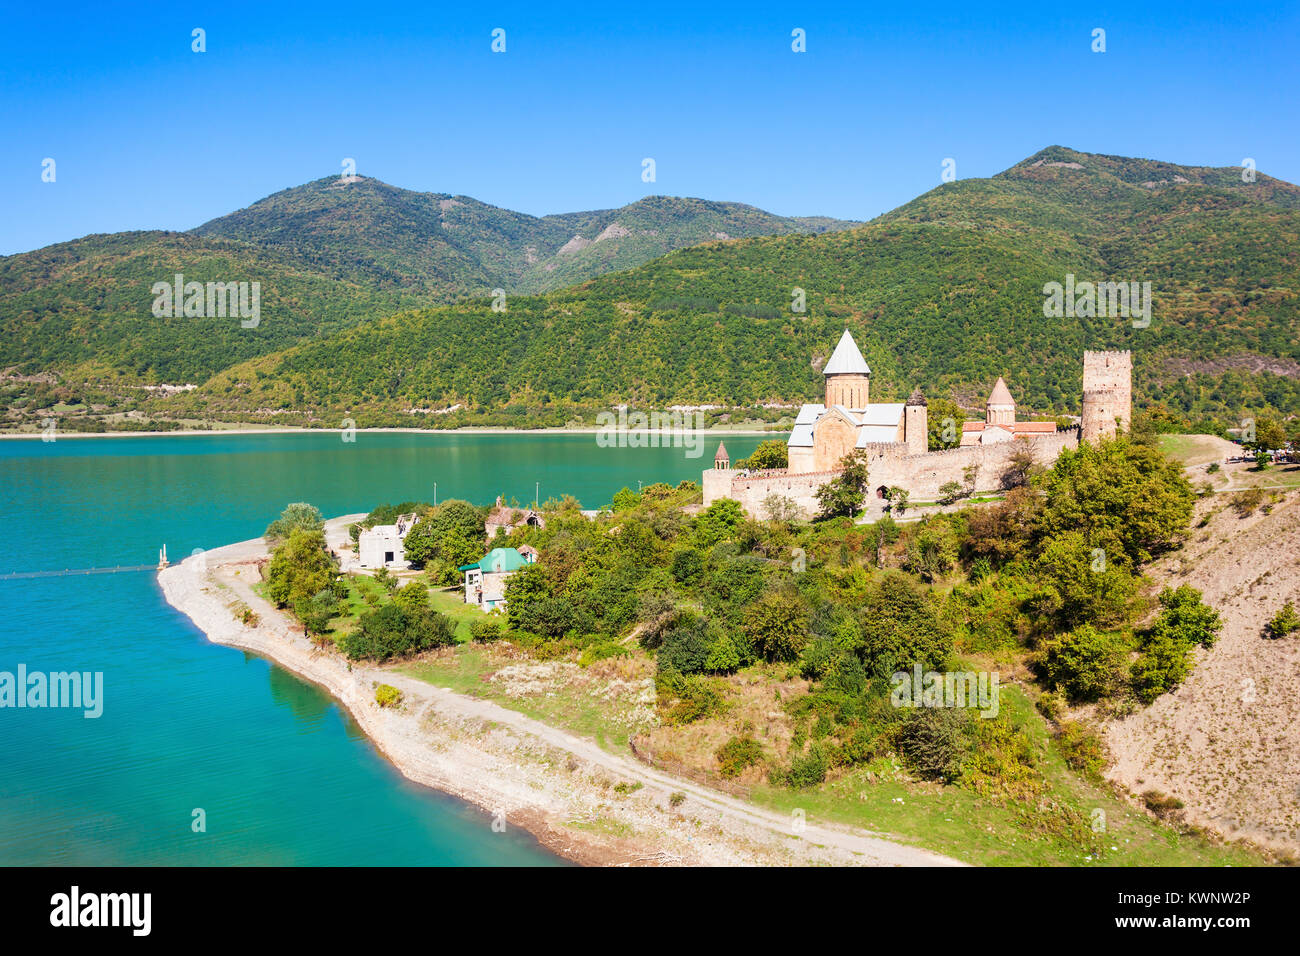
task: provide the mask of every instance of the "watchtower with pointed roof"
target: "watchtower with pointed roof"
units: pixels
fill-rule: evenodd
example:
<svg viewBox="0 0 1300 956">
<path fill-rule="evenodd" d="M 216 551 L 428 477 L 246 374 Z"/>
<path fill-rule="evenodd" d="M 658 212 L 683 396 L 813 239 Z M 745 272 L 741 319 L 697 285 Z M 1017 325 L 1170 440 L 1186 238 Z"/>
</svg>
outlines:
<svg viewBox="0 0 1300 956">
<path fill-rule="evenodd" d="M 729 456 L 724 443 L 720 442 L 714 460 L 714 468 L 717 470 L 726 470 L 730 468 Z"/>
<path fill-rule="evenodd" d="M 850 332 L 846 329 L 822 371 L 825 378 L 825 404 L 828 409 L 838 405 L 850 410 L 861 410 L 867 408 L 869 401 L 869 390 L 871 371 Z"/>
</svg>

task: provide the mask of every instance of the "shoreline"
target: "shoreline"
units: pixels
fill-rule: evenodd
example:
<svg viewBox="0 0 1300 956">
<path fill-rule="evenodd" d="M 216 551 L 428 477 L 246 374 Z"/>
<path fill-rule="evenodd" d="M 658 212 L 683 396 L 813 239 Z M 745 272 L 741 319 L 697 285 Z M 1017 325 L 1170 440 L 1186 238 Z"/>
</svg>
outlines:
<svg viewBox="0 0 1300 956">
<path fill-rule="evenodd" d="M 341 654 L 319 648 L 293 629 L 292 621 L 252 591 L 258 561 L 267 555 L 263 540 L 255 539 L 211 550 L 160 570 L 157 578 L 167 602 L 187 616 L 212 643 L 253 652 L 330 692 L 350 713 L 374 747 L 408 779 L 471 803 L 512 827 L 523 827 L 551 852 L 582 865 L 629 866 L 723 865 L 964 865 L 939 854 L 861 830 L 810 821 L 796 829 L 788 817 L 656 769 L 494 703 L 456 693 L 379 666 L 348 662 Z M 395 685 L 405 696 L 399 708 L 382 709 L 374 702 L 374 683 Z M 256 627 L 237 621 L 231 607 L 243 602 L 261 617 Z M 354 515 L 328 521 L 326 535 L 340 535 Z M 670 804 L 673 794 L 685 795 L 679 806 Z"/>
<path fill-rule="evenodd" d="M 199 429 L 161 431 L 57 432 L 55 441 L 86 438 L 183 437 L 279 434 L 342 434 L 344 430 L 336 428 L 287 427 Z M 354 434 L 381 434 L 456 435 L 474 434 L 491 435 L 595 435 L 606 431 L 600 428 L 567 428 L 563 427 L 525 428 L 462 426 L 454 429 L 429 429 L 398 427 L 356 428 Z M 773 429 L 710 428 L 671 430 L 630 429 L 618 433 L 622 435 L 692 436 L 696 435 L 743 436 L 768 436 L 789 435 L 789 429 Z M 0 432 L 0 440 L 41 440 L 43 435 L 42 431 L 28 432 Z"/>
</svg>

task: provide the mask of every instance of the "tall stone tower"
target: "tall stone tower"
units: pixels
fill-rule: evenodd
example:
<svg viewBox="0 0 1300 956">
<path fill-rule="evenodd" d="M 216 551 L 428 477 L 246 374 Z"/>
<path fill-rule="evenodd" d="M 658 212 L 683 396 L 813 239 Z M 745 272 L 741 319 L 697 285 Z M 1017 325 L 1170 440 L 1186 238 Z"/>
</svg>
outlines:
<svg viewBox="0 0 1300 956">
<path fill-rule="evenodd" d="M 1130 351 L 1086 351 L 1084 355 L 1081 427 L 1081 441 L 1095 443 L 1104 438 L 1114 437 L 1119 431 L 1127 431 L 1131 422 L 1132 388 L 1132 360 Z"/>
<path fill-rule="evenodd" d="M 869 402 L 869 387 L 871 371 L 847 328 L 823 370 L 825 378 L 825 404 L 827 408 L 839 405 L 851 410 L 865 409 Z"/>
<path fill-rule="evenodd" d="M 905 404 L 904 417 L 904 439 L 910 455 L 926 454 L 928 447 L 928 403 L 917 386 Z"/>
</svg>

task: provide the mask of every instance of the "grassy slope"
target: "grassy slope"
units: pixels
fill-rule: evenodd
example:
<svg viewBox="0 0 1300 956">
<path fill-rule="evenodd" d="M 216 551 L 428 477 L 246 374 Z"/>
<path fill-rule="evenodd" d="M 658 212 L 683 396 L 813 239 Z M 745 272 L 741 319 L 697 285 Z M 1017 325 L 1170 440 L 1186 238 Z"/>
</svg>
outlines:
<svg viewBox="0 0 1300 956">
<path fill-rule="evenodd" d="M 1087 781 L 1068 769 L 1049 740 L 1046 724 L 1017 687 L 1003 687 L 1001 702 L 1018 723 L 1028 727 L 1051 787 L 1045 798 L 1089 818 L 1094 808 L 1104 811 L 1107 827 L 1100 839 L 1101 852 L 1091 859 L 1060 831 L 1057 816 L 1042 809 L 985 799 L 957 787 L 940 787 L 911 779 L 887 758 L 810 790 L 794 791 L 761 783 L 751 788 L 751 800 L 788 813 L 800 808 L 811 818 L 865 828 L 981 865 L 1259 865 L 1263 858 L 1246 847 L 1217 844 L 1195 834 L 1179 833 L 1129 805 L 1101 783 Z M 496 648 L 470 646 L 432 655 L 421 661 L 395 665 L 400 672 L 457 692 L 486 699 L 591 740 L 609 751 L 627 754 L 629 731 L 622 708 L 604 698 L 600 681 L 552 684 L 547 692 L 513 697 L 489 676 L 516 660 Z M 645 672 L 653 672 L 653 662 L 646 660 Z M 696 754 L 706 764 L 708 754 Z"/>
</svg>

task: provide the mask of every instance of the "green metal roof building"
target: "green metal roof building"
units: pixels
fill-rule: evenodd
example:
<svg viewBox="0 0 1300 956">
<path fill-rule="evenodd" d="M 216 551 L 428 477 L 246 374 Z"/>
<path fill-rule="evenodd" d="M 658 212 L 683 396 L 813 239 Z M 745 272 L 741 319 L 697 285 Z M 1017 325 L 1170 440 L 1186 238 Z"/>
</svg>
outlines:
<svg viewBox="0 0 1300 956">
<path fill-rule="evenodd" d="M 458 570 L 465 571 L 473 569 L 478 569 L 485 573 L 492 573 L 511 572 L 521 568 L 530 562 L 518 550 L 511 547 L 500 547 L 492 550 L 479 561 L 458 567 Z"/>
</svg>

